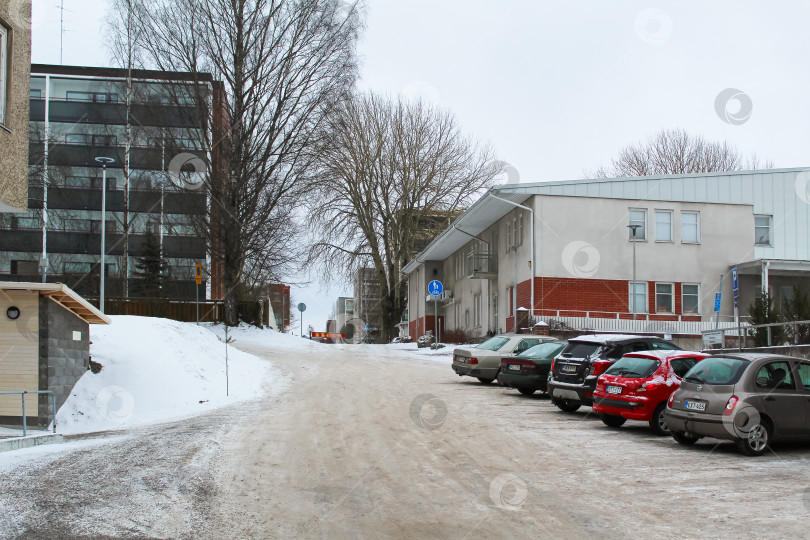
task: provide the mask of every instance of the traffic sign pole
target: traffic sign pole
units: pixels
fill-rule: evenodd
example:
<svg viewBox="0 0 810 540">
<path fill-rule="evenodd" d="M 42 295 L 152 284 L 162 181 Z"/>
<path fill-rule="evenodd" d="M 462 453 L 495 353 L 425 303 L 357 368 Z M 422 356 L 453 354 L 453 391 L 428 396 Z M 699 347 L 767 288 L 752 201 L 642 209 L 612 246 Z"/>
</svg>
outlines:
<svg viewBox="0 0 810 540">
<path fill-rule="evenodd" d="M 202 279 L 202 267 L 200 263 L 196 263 L 195 268 L 195 286 L 196 308 L 196 317 L 197 325 L 199 325 L 199 287 L 201 283 Z"/>
<path fill-rule="evenodd" d="M 443 285 L 441 281 L 437 280 L 433 280 L 428 285 L 428 291 L 431 296 L 433 296 L 434 302 L 434 338 L 437 346 L 439 342 L 438 326 L 438 300 L 443 291 Z"/>
</svg>

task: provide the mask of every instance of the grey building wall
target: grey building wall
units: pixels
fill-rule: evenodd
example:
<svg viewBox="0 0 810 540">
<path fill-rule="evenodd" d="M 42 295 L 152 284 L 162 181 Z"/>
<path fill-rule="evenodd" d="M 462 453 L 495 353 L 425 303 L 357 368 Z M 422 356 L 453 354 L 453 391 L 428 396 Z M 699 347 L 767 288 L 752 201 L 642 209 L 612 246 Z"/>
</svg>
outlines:
<svg viewBox="0 0 810 540">
<path fill-rule="evenodd" d="M 89 365 L 89 324 L 51 300 L 45 297 L 40 297 L 40 315 L 39 320 L 40 344 L 39 367 L 39 389 L 54 391 L 57 410 L 62 406 L 69 396 L 74 385 L 87 370 Z M 41 424 L 46 425 L 51 421 L 51 410 L 48 395 L 41 395 L 39 406 L 39 419 Z M 79 332 L 79 339 L 74 339 L 74 332 Z"/>
</svg>

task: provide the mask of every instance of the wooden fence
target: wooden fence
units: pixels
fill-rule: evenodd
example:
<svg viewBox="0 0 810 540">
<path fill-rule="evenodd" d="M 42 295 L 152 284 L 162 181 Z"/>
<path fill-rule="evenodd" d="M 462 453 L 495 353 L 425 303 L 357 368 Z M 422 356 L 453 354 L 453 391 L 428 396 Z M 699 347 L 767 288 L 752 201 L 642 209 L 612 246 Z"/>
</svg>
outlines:
<svg viewBox="0 0 810 540">
<path fill-rule="evenodd" d="M 175 299 L 134 298 L 105 298 L 105 314 L 110 315 L 129 315 L 166 318 L 184 322 L 197 322 L 197 304 L 194 300 Z M 269 325 L 269 317 L 268 300 L 239 303 L 239 314 L 242 321 L 261 327 Z M 223 300 L 199 300 L 199 322 L 224 322 L 225 310 Z M 98 305 L 97 299 L 89 299 L 93 303 Z"/>
</svg>

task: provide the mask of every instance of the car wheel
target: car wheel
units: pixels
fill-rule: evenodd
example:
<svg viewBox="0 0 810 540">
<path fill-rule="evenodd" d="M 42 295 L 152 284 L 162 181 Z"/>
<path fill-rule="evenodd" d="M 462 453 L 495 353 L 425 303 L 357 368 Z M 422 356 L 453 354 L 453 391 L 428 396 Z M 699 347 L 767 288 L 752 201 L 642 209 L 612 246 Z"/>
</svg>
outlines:
<svg viewBox="0 0 810 540">
<path fill-rule="evenodd" d="M 759 422 L 754 424 L 747 433 L 747 437 L 738 440 L 737 445 L 740 451 L 744 454 L 750 456 L 760 456 L 765 453 L 771 440 L 772 430 L 770 426 L 764 419 Z"/>
<path fill-rule="evenodd" d="M 575 412 L 581 407 L 581 403 L 567 400 L 556 400 L 554 403 L 559 409 L 565 412 Z"/>
<path fill-rule="evenodd" d="M 522 387 L 523 388 L 518 388 L 518 390 L 521 394 L 529 396 L 534 394 L 536 390 L 528 388 Z"/>
<path fill-rule="evenodd" d="M 617 428 L 622 426 L 626 421 L 626 419 L 617 415 L 603 414 L 599 417 L 605 425 L 610 427 Z"/>
<path fill-rule="evenodd" d="M 665 436 L 670 435 L 670 430 L 667 425 L 664 414 L 666 407 L 666 402 L 662 402 L 655 410 L 649 424 L 652 431 L 658 435 Z"/>
<path fill-rule="evenodd" d="M 483 384 L 489 384 L 491 383 L 496 379 L 492 378 L 484 378 L 478 377 L 477 379 Z"/>
<path fill-rule="evenodd" d="M 680 444 L 685 445 L 691 445 L 697 442 L 700 437 L 692 435 L 688 435 L 686 432 L 671 431 L 671 434 L 674 440 Z"/>
</svg>

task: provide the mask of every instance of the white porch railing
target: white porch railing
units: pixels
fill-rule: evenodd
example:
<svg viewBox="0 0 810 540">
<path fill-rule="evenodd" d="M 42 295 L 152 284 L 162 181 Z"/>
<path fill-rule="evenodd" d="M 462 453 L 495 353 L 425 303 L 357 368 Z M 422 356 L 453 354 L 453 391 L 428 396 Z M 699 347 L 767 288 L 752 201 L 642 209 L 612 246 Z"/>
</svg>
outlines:
<svg viewBox="0 0 810 540">
<path fill-rule="evenodd" d="M 715 320 L 707 321 L 685 321 L 681 320 L 673 321 L 647 320 L 645 315 L 643 320 L 622 319 L 617 318 L 549 316 L 543 317 L 536 317 L 536 319 L 551 324 L 552 320 L 560 322 L 576 330 L 606 332 L 649 333 L 656 333 L 690 335 L 700 336 L 703 331 L 718 328 L 718 324 Z M 736 329 L 737 325 L 732 321 L 720 321 L 719 329 Z M 742 328 L 749 327 L 748 323 L 741 323 Z"/>
</svg>

